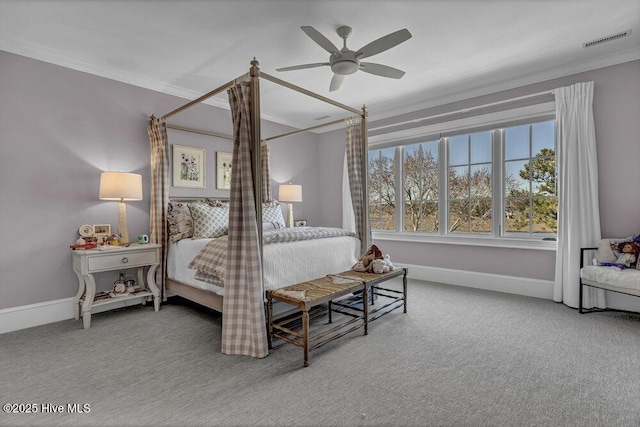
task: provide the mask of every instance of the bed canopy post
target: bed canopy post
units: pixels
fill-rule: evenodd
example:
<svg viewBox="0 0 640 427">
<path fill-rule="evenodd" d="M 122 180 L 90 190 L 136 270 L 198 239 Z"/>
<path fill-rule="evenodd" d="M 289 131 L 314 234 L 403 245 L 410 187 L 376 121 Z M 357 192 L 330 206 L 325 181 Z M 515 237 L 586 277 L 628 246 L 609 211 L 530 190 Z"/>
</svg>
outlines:
<svg viewBox="0 0 640 427">
<path fill-rule="evenodd" d="M 251 66 L 249 73 L 251 89 L 251 100 L 250 109 L 251 117 L 252 149 L 252 167 L 254 187 L 254 193 L 256 216 L 258 219 L 262 218 L 262 195 L 261 150 L 260 100 L 260 74 L 259 63 L 255 58 L 250 62 Z M 260 260 L 262 263 L 263 248 L 262 225 L 262 220 L 257 220 L 257 228 L 260 256 Z"/>
<path fill-rule="evenodd" d="M 362 185 L 363 215 L 365 235 L 361 236 L 362 242 L 362 250 L 367 248 L 372 244 L 371 229 L 369 213 L 368 177 L 368 139 L 367 120 L 368 114 L 366 105 L 362 105 L 361 122 L 361 134 L 362 156 L 361 162 L 362 172 Z"/>
</svg>

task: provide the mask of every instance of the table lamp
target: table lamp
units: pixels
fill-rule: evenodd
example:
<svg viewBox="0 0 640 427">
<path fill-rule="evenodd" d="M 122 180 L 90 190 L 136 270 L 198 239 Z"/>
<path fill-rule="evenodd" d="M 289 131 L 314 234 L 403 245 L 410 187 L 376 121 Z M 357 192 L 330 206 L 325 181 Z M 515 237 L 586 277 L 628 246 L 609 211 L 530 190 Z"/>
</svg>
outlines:
<svg viewBox="0 0 640 427">
<path fill-rule="evenodd" d="M 125 201 L 138 201 L 143 199 L 142 186 L 142 177 L 138 174 L 122 172 L 102 172 L 100 178 L 100 183 L 99 198 L 102 200 L 109 200 L 120 201 L 119 206 L 118 227 L 117 232 L 120 236 L 120 242 L 124 244 L 129 243 L 128 226 L 127 221 Z"/>
<path fill-rule="evenodd" d="M 302 185 L 285 184 L 279 185 L 279 201 L 289 203 L 288 216 L 287 220 L 289 228 L 294 226 L 293 211 L 293 202 L 302 202 Z"/>
</svg>

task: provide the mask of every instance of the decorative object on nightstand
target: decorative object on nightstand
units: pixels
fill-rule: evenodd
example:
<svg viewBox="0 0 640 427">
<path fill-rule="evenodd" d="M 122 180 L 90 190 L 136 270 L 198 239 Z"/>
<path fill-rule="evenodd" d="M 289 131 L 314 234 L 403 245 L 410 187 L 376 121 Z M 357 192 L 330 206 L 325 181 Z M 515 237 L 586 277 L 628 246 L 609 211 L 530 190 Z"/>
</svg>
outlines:
<svg viewBox="0 0 640 427">
<path fill-rule="evenodd" d="M 303 227 L 307 226 L 307 220 L 305 219 L 299 219 L 294 221 L 294 226 L 297 227 Z"/>
<path fill-rule="evenodd" d="M 281 202 L 285 202 L 289 204 L 288 210 L 287 225 L 289 227 L 294 227 L 293 212 L 293 202 L 302 202 L 302 185 L 286 184 L 281 184 L 279 187 L 279 196 L 278 200 Z"/>
<path fill-rule="evenodd" d="M 142 186 L 142 175 L 123 172 L 101 172 L 100 183 L 99 198 L 102 200 L 110 200 L 119 201 L 118 234 L 120 237 L 120 244 L 125 244 L 129 243 L 128 230 L 125 201 L 138 201 L 143 199 Z"/>
</svg>

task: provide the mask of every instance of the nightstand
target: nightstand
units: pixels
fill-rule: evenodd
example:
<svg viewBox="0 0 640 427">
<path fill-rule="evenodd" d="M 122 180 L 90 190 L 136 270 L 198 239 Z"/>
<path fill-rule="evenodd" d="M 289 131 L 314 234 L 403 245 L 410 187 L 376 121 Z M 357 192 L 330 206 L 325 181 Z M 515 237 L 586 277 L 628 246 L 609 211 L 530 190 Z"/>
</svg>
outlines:
<svg viewBox="0 0 640 427">
<path fill-rule="evenodd" d="M 144 302 L 153 299 L 155 312 L 159 311 L 160 303 L 160 292 L 155 282 L 155 273 L 160 261 L 160 244 L 132 244 L 127 247 L 119 246 L 102 250 L 99 248 L 87 250 L 76 250 L 72 252 L 73 269 L 78 278 L 79 284 L 79 289 L 74 301 L 74 318 L 79 320 L 81 308 L 84 330 L 90 328 L 91 320 L 91 311 L 93 307 L 105 305 L 137 298 L 144 298 Z M 93 273 L 109 271 L 120 271 L 137 267 L 137 280 L 140 287 L 133 293 L 113 298 L 106 298 L 95 301 L 96 287 Z M 146 278 L 146 286 L 144 274 L 145 267 L 148 267 Z"/>
</svg>

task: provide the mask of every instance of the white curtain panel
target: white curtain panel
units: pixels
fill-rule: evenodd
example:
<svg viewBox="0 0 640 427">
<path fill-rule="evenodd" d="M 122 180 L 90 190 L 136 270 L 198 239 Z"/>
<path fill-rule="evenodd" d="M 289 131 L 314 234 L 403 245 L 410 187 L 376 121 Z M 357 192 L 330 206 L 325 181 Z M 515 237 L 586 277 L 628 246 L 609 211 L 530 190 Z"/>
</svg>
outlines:
<svg viewBox="0 0 640 427">
<path fill-rule="evenodd" d="M 262 189 L 253 187 L 252 159 L 251 147 L 250 92 L 252 88 L 248 83 L 242 82 L 227 90 L 233 119 L 234 135 L 233 160 L 230 195 L 227 259 L 225 274 L 225 295 L 223 301 L 222 332 L 222 353 L 233 355 L 244 355 L 261 358 L 268 355 L 268 347 L 265 323 L 263 281 L 260 247 L 258 235 L 256 208 L 254 194 Z"/>
<path fill-rule="evenodd" d="M 558 235 L 555 276 L 554 300 L 574 308 L 578 308 L 579 298 L 580 247 L 593 247 L 601 237 L 598 192 L 598 178 L 595 128 L 593 114 L 593 98 L 594 82 L 588 82 L 560 88 L 554 91 L 556 107 L 558 160 Z M 583 303 L 586 308 L 606 308 L 604 291 L 586 286 L 583 295 Z"/>
</svg>

